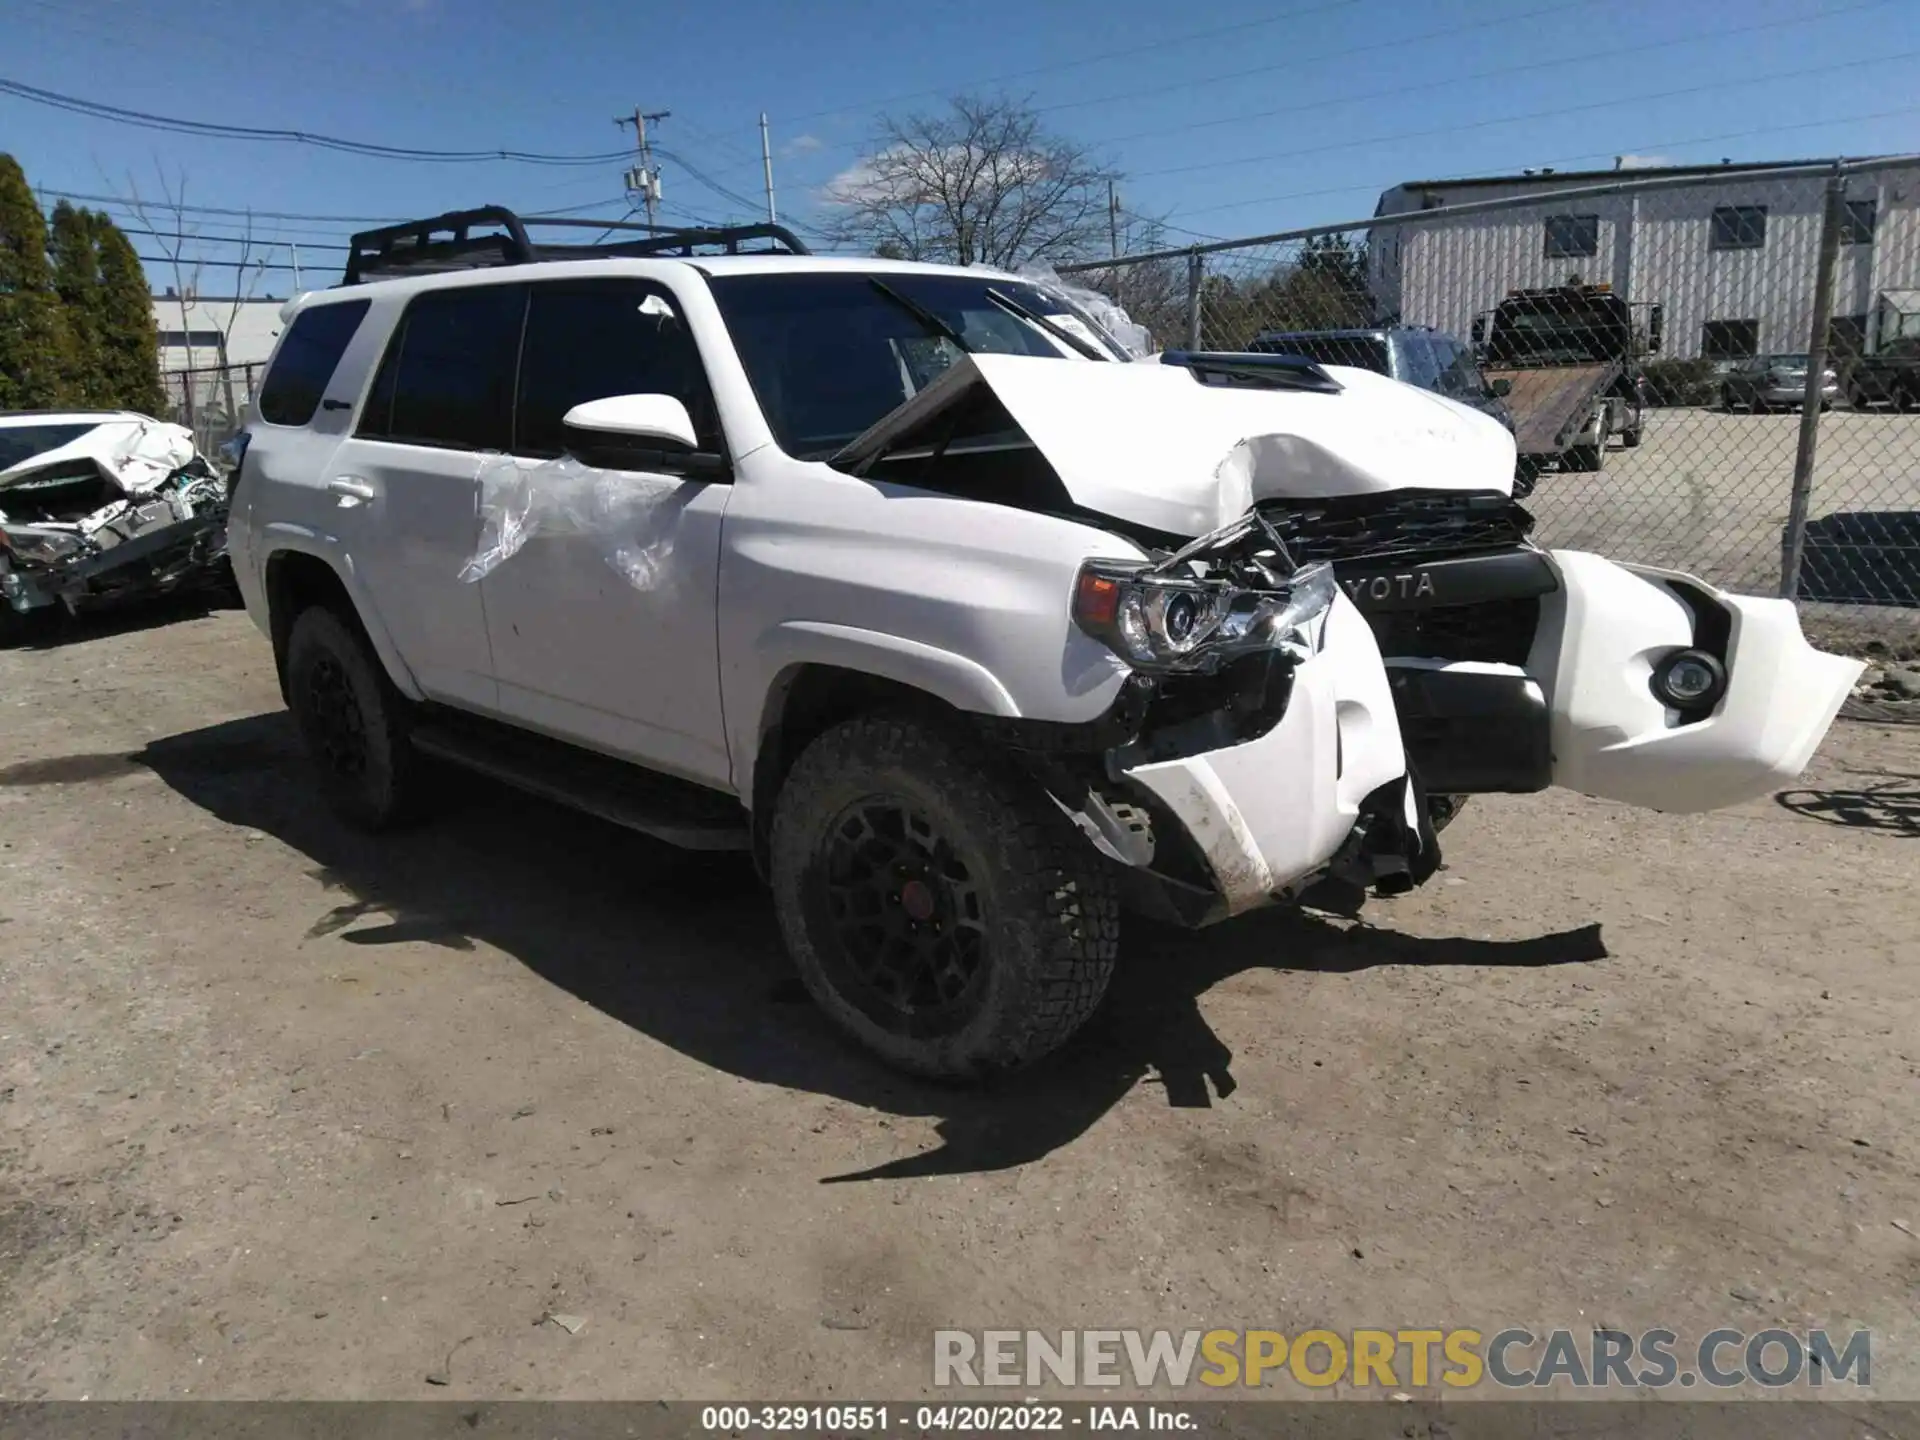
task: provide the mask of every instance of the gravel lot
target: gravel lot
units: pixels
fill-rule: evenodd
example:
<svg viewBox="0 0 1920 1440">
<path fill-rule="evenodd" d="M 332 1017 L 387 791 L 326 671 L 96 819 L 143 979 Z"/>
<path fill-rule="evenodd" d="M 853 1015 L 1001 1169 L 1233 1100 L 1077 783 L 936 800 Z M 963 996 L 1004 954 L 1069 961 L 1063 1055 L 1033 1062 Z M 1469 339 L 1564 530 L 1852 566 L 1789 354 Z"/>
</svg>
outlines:
<svg viewBox="0 0 1920 1440">
<path fill-rule="evenodd" d="M 1730 414 L 1701 409 L 1649 410 L 1644 441 L 1636 450 L 1610 449 L 1604 471 L 1591 474 L 1548 473 L 1528 503 L 1538 516 L 1542 543 L 1597 551 L 1621 559 L 1684 569 L 1731 589 L 1776 594 L 1780 582 L 1782 533 L 1788 516 L 1800 420 L 1798 413 Z M 1836 410 L 1821 415 L 1810 517 L 1841 513 L 1920 514 L 1920 415 Z M 1914 609 L 1883 614 L 1885 626 L 1919 640 Z M 1915 556 L 1902 583 L 1920 604 L 1920 555 Z"/>
<path fill-rule="evenodd" d="M 0 1396 L 902 1398 L 927 1390 L 932 1329 L 943 1327 L 1471 1325 L 1874 1328 L 1877 1393 L 1920 1398 L 1914 1299 L 1920 1283 L 1920 732 L 1843 724 L 1792 794 L 1713 816 L 1671 819 L 1560 794 L 1477 803 L 1447 832 L 1448 872 L 1420 894 L 1369 908 L 1362 926 L 1271 914 L 1198 937 L 1135 926 L 1120 985 L 1094 1031 L 1055 1064 L 997 1092 L 963 1093 L 898 1080 L 837 1043 L 783 972 L 768 903 L 744 865 L 690 857 L 476 782 L 424 830 L 376 843 L 346 833 L 312 804 L 260 639 L 239 613 L 171 611 L 146 628 L 96 627 L 55 648 L 0 655 Z M 541 1320 L 552 1311 L 585 1318 L 577 1334 Z"/>
</svg>

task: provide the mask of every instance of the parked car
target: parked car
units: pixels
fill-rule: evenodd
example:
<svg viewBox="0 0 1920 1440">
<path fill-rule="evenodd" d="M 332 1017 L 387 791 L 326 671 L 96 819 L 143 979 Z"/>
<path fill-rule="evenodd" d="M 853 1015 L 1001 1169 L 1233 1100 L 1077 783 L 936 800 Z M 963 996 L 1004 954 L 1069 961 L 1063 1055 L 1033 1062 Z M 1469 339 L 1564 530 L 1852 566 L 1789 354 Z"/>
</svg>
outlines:
<svg viewBox="0 0 1920 1440">
<path fill-rule="evenodd" d="M 1856 357 L 1845 367 L 1844 388 L 1849 405 L 1857 410 L 1883 404 L 1904 411 L 1920 407 L 1920 336 L 1907 335 L 1890 340 L 1877 354 Z"/>
<path fill-rule="evenodd" d="M 15 629 L 34 617 L 160 593 L 226 573 L 227 481 L 197 452 L 191 433 L 182 427 L 127 411 L 0 413 L 0 603 L 0 630 Z"/>
<path fill-rule="evenodd" d="M 1724 409 L 1758 411 L 1780 407 L 1795 407 L 1803 405 L 1810 358 L 1804 354 L 1780 354 L 1752 357 L 1732 367 L 1721 381 L 1721 401 Z M 1830 366 L 1823 369 L 1820 409 L 1831 407 L 1839 391 L 1838 376 Z"/>
<path fill-rule="evenodd" d="M 1661 810 L 1700 811 L 1771 793 L 1808 761 L 1863 667 L 1808 646 L 1790 602 L 1725 594 L 1697 579 L 1532 545 L 1528 512 L 1511 498 L 1514 439 L 1491 418 L 1369 373 L 1282 355 L 1168 355 L 1142 363 L 1078 330 L 1058 293 L 985 268 L 817 256 L 773 225 L 545 249 L 510 212 L 479 210 L 354 236 L 343 285 L 292 300 L 240 456 L 232 525 L 236 572 L 327 800 L 353 824 L 390 827 L 420 802 L 420 757 L 466 766 L 686 847 L 746 850 L 770 885 L 786 947 L 809 991 L 838 1026 L 896 1066 L 968 1077 L 1029 1062 L 1066 1041 L 1098 1004 L 1115 964 L 1123 907 L 1201 925 L 1274 904 L 1402 892 L 1432 876 L 1441 859 L 1434 821 L 1465 795 L 1565 787 Z"/>
<path fill-rule="evenodd" d="M 1511 385 L 1489 383 L 1482 374 L 1467 343 L 1429 326 L 1395 326 L 1321 331 L 1262 332 L 1248 345 L 1249 352 L 1293 354 L 1327 365 L 1343 365 L 1366 369 L 1439 394 L 1487 413 L 1511 431 L 1514 423 L 1505 398 Z"/>
</svg>

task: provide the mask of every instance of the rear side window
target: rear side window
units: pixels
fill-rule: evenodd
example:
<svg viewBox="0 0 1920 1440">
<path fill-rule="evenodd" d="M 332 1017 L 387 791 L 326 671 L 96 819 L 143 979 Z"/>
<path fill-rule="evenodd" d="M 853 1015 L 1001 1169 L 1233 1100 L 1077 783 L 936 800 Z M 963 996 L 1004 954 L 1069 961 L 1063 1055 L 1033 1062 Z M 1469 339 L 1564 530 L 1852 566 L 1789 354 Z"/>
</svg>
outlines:
<svg viewBox="0 0 1920 1440">
<path fill-rule="evenodd" d="M 1336 365 L 1370 370 L 1380 374 L 1390 374 L 1390 361 L 1386 343 L 1378 337 L 1329 334 L 1259 336 L 1249 348 L 1257 352 L 1287 354 L 1307 359 L 1323 365 Z"/>
<path fill-rule="evenodd" d="M 371 305 L 365 299 L 313 306 L 299 313 L 287 332 L 258 396 L 259 416 L 269 424 L 301 427 L 311 422 L 341 357 Z"/>
<path fill-rule="evenodd" d="M 417 296 L 408 307 L 382 361 L 359 431 L 361 436 L 458 449 L 505 451 L 510 448 L 515 371 L 527 291 L 524 285 L 496 285 L 431 292 Z"/>
<path fill-rule="evenodd" d="M 717 417 L 696 347 L 674 303 L 659 289 L 634 280 L 539 283 L 531 287 L 521 362 L 514 451 L 527 456 L 552 457 L 561 454 L 562 420 L 569 409 L 585 401 L 626 394 L 667 394 L 682 400 L 689 412 L 704 451 L 721 451 Z"/>
</svg>

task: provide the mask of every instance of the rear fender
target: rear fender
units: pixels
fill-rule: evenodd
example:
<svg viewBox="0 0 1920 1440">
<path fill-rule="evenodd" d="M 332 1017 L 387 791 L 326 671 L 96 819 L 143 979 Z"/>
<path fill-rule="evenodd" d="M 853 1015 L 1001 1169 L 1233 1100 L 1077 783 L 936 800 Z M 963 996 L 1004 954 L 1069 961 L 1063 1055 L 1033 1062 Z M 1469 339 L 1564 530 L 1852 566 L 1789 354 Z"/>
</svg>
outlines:
<svg viewBox="0 0 1920 1440">
<path fill-rule="evenodd" d="M 264 584 L 276 558 L 293 554 L 311 556 L 326 565 L 340 583 L 354 609 L 355 615 L 393 684 L 407 700 L 422 701 L 426 696 L 405 664 L 357 572 L 351 554 L 332 537 L 288 522 L 272 522 L 262 528 L 260 547 L 264 593 L 271 596 L 271 587 Z"/>
</svg>

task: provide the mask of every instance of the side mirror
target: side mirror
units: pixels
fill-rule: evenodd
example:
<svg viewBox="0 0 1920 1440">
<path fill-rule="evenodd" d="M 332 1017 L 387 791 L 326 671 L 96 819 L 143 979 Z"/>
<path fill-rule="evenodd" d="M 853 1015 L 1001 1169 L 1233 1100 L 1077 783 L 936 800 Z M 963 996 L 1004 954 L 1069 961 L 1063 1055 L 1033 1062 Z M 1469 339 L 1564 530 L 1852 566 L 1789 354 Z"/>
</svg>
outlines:
<svg viewBox="0 0 1920 1440">
<path fill-rule="evenodd" d="M 1504 397 L 1510 394 L 1512 389 L 1512 380 L 1502 376 L 1489 382 L 1489 392 L 1496 397 Z"/>
<path fill-rule="evenodd" d="M 683 401 L 665 394 L 631 394 L 583 402 L 568 411 L 562 421 L 562 441 L 565 451 L 583 464 L 595 468 L 648 471 L 687 474 L 725 469 L 718 457 L 702 455 L 693 421 Z"/>
<path fill-rule="evenodd" d="M 1663 306 L 1656 304 L 1650 307 L 1648 323 L 1648 352 L 1654 354 L 1661 353 L 1663 333 Z"/>
</svg>

